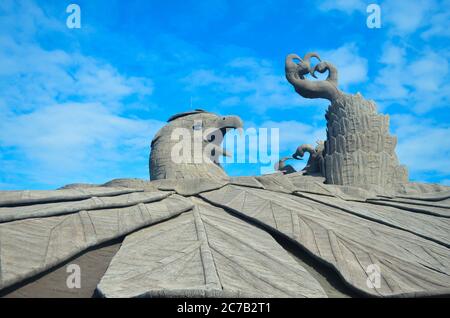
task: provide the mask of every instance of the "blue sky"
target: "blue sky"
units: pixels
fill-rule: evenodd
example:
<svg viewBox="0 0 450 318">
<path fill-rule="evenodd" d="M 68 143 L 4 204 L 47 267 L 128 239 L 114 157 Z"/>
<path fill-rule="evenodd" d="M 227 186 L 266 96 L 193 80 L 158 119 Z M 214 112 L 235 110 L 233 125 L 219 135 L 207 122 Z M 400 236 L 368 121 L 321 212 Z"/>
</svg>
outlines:
<svg viewBox="0 0 450 318">
<path fill-rule="evenodd" d="M 336 64 L 340 72 L 340 88 L 349 93 L 361 92 L 365 97 L 376 100 L 379 109 L 391 116 L 391 132 L 399 137 L 397 151 L 400 161 L 408 166 L 411 180 L 450 184 L 450 69 L 450 1 L 416 0 L 259 1 L 241 0 L 176 1 L 30 0 L 1 0 L 0 5 L 0 189 L 49 189 L 76 182 L 101 183 L 117 177 L 148 178 L 148 162 L 149 144 L 154 134 L 171 115 L 192 108 L 202 108 L 226 115 L 235 114 L 242 117 L 247 127 L 276 127 L 280 129 L 280 155 L 290 155 L 299 144 L 312 143 L 325 136 L 325 112 L 328 102 L 324 100 L 306 100 L 298 96 L 284 78 L 284 59 L 287 53 L 318 51 L 323 58 Z M 65 9 L 71 2 L 81 6 L 82 29 L 67 29 Z M 382 28 L 368 29 L 366 7 L 370 2 L 381 5 Z M 254 164 L 228 164 L 225 168 L 232 175 L 259 174 L 260 167 Z"/>
</svg>

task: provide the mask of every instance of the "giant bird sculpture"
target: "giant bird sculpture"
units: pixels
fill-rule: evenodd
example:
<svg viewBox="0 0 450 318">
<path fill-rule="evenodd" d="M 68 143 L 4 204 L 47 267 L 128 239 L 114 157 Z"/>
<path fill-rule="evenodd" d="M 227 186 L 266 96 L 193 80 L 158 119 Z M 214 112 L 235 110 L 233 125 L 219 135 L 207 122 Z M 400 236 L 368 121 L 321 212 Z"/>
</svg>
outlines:
<svg viewBox="0 0 450 318">
<path fill-rule="evenodd" d="M 323 60 L 315 66 L 293 63 L 290 56 L 286 62 L 286 76 L 300 95 L 310 98 L 327 98 L 331 103 L 327 116 L 327 140 L 320 151 L 324 162 L 321 174 L 312 175 L 304 172 L 276 173 L 259 176 L 229 177 L 220 165 L 217 156 L 228 155 L 220 146 L 227 130 L 242 128 L 243 123 L 238 116 L 225 116 L 200 110 L 174 115 L 153 139 L 149 165 L 151 180 L 117 179 L 101 185 L 73 184 L 54 191 L 0 191 L 0 296 L 11 297 L 312 297 L 368 296 L 385 297 L 450 295 L 450 187 L 409 182 L 395 155 L 395 138 L 388 135 L 388 118 L 377 113 L 373 102 L 364 100 L 360 95 L 346 95 L 338 90 L 335 68 Z M 81 288 L 67 288 L 68 273 L 78 265 L 81 271 Z M 306 79 L 306 72 L 331 72 L 325 81 Z M 177 148 L 182 135 L 192 148 L 187 153 Z M 196 149 L 200 151 L 200 158 L 196 157 Z"/>
</svg>

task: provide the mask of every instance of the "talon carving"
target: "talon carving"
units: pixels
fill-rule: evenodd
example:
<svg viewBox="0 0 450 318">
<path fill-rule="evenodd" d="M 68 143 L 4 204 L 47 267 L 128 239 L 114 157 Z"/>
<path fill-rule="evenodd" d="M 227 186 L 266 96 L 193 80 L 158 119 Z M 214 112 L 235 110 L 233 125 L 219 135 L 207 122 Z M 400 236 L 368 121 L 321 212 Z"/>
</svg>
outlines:
<svg viewBox="0 0 450 318">
<path fill-rule="evenodd" d="M 284 174 L 288 174 L 296 172 L 296 170 L 290 165 L 286 165 L 286 161 L 292 159 L 291 157 L 285 157 L 281 159 L 275 164 L 274 168 L 276 171 L 280 171 L 284 173 Z"/>
<path fill-rule="evenodd" d="M 286 58 L 292 61 L 295 59 L 300 61 L 300 63 L 296 64 L 296 68 L 294 76 L 298 77 L 300 79 L 305 79 L 305 75 L 310 74 L 312 75 L 311 64 L 311 58 L 315 57 L 316 58 L 320 61 L 321 61 L 320 57 L 317 53 L 313 52 L 309 52 L 311 53 L 306 54 L 303 59 L 296 54 L 291 54 Z"/>
<path fill-rule="evenodd" d="M 324 162 L 323 153 L 325 148 L 324 145 L 324 141 L 318 140 L 315 148 L 309 144 L 304 144 L 298 147 L 296 151 L 292 156 L 295 159 L 302 160 L 305 153 L 308 152 L 310 155 L 307 164 L 303 170 L 308 174 L 315 174 L 319 173 L 323 175 L 324 173 Z"/>
<path fill-rule="evenodd" d="M 285 71 L 287 80 L 294 86 L 296 92 L 305 98 L 322 98 L 330 100 L 332 103 L 341 93 L 338 88 L 338 73 L 336 68 L 330 63 L 325 61 L 321 61 L 319 56 L 313 52 L 305 55 L 305 59 L 301 59 L 297 54 L 290 54 L 286 57 L 285 64 Z M 328 77 L 324 80 L 307 80 L 304 75 L 309 74 L 315 78 L 317 78 L 314 72 L 324 73 L 328 70 Z M 311 69 L 310 60 L 312 57 L 316 57 L 320 62 Z M 294 58 L 300 61 L 299 63 L 295 63 Z"/>
</svg>

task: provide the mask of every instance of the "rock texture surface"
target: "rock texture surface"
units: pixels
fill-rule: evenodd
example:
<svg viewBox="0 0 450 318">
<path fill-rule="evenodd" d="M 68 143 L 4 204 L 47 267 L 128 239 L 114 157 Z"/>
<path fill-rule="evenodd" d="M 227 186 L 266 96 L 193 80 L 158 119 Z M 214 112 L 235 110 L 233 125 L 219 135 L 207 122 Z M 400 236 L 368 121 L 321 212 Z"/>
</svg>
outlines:
<svg viewBox="0 0 450 318">
<path fill-rule="evenodd" d="M 328 184 L 348 185 L 369 188 L 375 187 L 384 188 L 392 188 L 408 182 L 408 175 L 406 167 L 399 165 L 395 150 L 397 139 L 389 134 L 389 117 L 378 113 L 374 103 L 366 100 L 360 95 L 351 95 L 343 94 L 333 101 L 326 114 L 327 124 L 327 140 L 325 144 L 325 176 Z"/>
<path fill-rule="evenodd" d="M 253 189 L 230 185 L 218 190 L 202 194 L 201 197 L 214 204 L 231 209 L 235 212 L 267 226 L 270 230 L 278 232 L 293 240 L 324 262 L 334 267 L 350 285 L 362 292 L 376 296 L 398 296 L 437 295 L 450 293 L 450 278 L 449 274 L 450 256 L 448 245 L 449 240 L 448 235 L 450 229 L 448 220 L 436 220 L 422 229 L 414 231 L 414 224 L 408 224 L 413 215 L 400 215 L 393 211 L 384 211 L 384 214 L 378 215 L 372 211 L 370 206 L 348 208 L 351 204 L 339 203 L 334 208 L 329 199 L 311 200 L 308 196 L 302 197 L 280 193 L 269 193 L 265 190 Z M 379 289 L 369 288 L 367 284 L 368 273 L 367 269 L 370 264 L 379 264 L 382 275 L 382 283 Z M 422 222 L 418 217 L 416 225 Z M 351 209 L 359 211 L 354 213 Z"/>
<path fill-rule="evenodd" d="M 135 297 L 139 296 L 158 297 L 259 297 L 327 297 L 325 293 L 318 282 L 287 253 L 270 235 L 232 216 L 222 209 L 209 205 L 195 198 L 196 205 L 193 211 L 169 221 L 137 232 L 127 237 L 118 253 L 114 258 L 98 287 L 101 294 L 108 297 Z"/>
<path fill-rule="evenodd" d="M 192 203 L 177 195 L 173 195 L 161 201 L 150 203 L 141 203 L 121 208 L 108 208 L 97 210 L 82 210 L 65 215 L 40 218 L 30 218 L 17 221 L 0 223 L 0 290 L 51 268 L 89 248 L 120 237 L 151 224 L 159 222 L 177 215 L 192 208 Z M 154 195 L 148 194 L 154 200 Z M 16 213 L 21 214 L 20 208 Z"/>
<path fill-rule="evenodd" d="M 11 288 L 0 291 L 0 297 L 11 298 L 90 298 L 95 295 L 97 286 L 107 269 L 113 256 L 117 253 L 121 245 L 121 242 L 110 244 L 106 246 L 99 246 L 92 250 L 88 250 L 80 256 L 70 259 L 53 269 L 48 274 L 44 273 L 29 281 L 21 281 L 18 285 Z M 67 288 L 68 270 L 71 271 L 71 265 L 78 265 L 81 271 L 80 284 L 80 288 Z"/>
<path fill-rule="evenodd" d="M 172 192 L 165 192 L 160 191 L 156 192 L 136 192 L 109 197 L 97 197 L 95 196 L 88 199 L 65 202 L 46 203 L 40 204 L 11 207 L 0 207 L 0 222 L 5 222 L 29 218 L 46 217 L 73 213 L 81 211 L 118 208 L 123 208 L 137 205 L 140 203 L 148 203 L 161 200 L 169 196 Z"/>
<path fill-rule="evenodd" d="M 219 182 L 203 179 L 159 180 L 151 182 L 121 179 L 119 183 L 133 188 L 110 188 L 106 186 L 78 185 L 74 196 L 67 202 L 67 190 L 37 192 L 13 193 L 17 201 L 11 200 L 11 193 L 0 193 L 0 199 L 8 204 L 0 209 L 0 294 L 12 297 L 35 297 L 39 294 L 83 297 L 93 293 L 93 285 L 98 284 L 96 295 L 110 297 L 320 297 L 334 296 L 344 285 L 356 296 L 413 296 L 450 295 L 450 220 L 450 189 L 442 186 L 413 185 L 405 188 L 403 192 L 386 196 L 355 187 L 324 184 L 324 177 L 305 176 L 301 173 L 286 175 L 276 173 L 257 177 L 238 177 Z M 79 295 L 63 288 L 64 264 L 71 259 L 78 260 L 86 270 L 87 288 Z M 380 266 L 381 288 L 370 288 L 367 284 L 370 264 Z M 95 254 L 96 248 L 118 239 L 124 240 L 117 253 Z M 331 271 L 317 272 L 310 265 L 318 262 Z M 92 249 L 90 257 L 78 258 L 79 254 Z M 328 281 L 337 281 L 339 286 L 329 287 Z M 24 204 L 25 198 L 40 198 Z M 304 255 L 300 261 L 292 252 Z M 430 190 L 424 194 L 417 189 Z"/>
</svg>

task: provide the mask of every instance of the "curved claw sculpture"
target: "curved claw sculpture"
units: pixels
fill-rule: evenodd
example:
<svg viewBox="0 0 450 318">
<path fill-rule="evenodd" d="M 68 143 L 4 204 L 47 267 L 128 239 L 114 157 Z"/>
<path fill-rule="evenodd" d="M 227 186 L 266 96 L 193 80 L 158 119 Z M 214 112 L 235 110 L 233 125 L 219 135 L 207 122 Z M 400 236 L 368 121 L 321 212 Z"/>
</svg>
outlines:
<svg viewBox="0 0 450 318">
<path fill-rule="evenodd" d="M 286 57 L 285 64 L 285 70 L 286 78 L 294 87 L 296 92 L 305 98 L 315 99 L 316 98 L 323 98 L 332 101 L 336 100 L 336 98 L 342 94 L 338 87 L 338 73 L 336 68 L 331 63 L 321 60 L 318 54 L 313 52 L 305 55 L 305 59 L 301 59 L 297 54 L 290 54 Z M 315 72 L 324 73 L 328 71 L 328 77 L 324 80 L 320 81 L 318 80 L 309 80 L 305 78 L 305 75 L 309 73 L 316 79 Z M 316 57 L 320 62 L 311 69 L 310 61 L 311 57 Z M 300 60 L 299 64 L 294 62 L 295 59 Z"/>
<path fill-rule="evenodd" d="M 296 172 L 295 168 L 292 167 L 292 165 L 286 164 L 286 160 L 287 161 L 293 158 L 290 157 L 283 157 L 275 164 L 274 169 L 277 171 L 283 172 L 283 174 L 288 174 Z"/>
<path fill-rule="evenodd" d="M 383 189 L 401 186 L 408 181 L 407 169 L 399 164 L 395 151 L 396 137 L 389 134 L 389 116 L 378 113 L 374 102 L 365 99 L 359 94 L 354 95 L 346 94 L 338 89 L 338 71 L 332 63 L 320 60 L 319 56 L 315 53 L 308 53 L 302 61 L 296 54 L 289 54 L 286 58 L 285 64 L 286 78 L 298 94 L 306 98 L 321 98 L 329 100 L 331 103 L 325 116 L 327 123 L 327 138 L 320 163 L 315 161 L 316 155 L 315 149 L 311 148 L 300 149 L 298 152 L 309 151 L 311 155 L 311 160 L 306 167 L 306 171 L 315 173 L 319 170 L 326 179 L 325 183 Z M 308 80 L 305 76 L 308 72 L 313 78 L 317 78 L 316 73 L 328 73 L 326 80 Z M 311 68 L 310 57 L 317 57 L 320 62 Z M 293 60 L 299 60 L 298 64 Z"/>
<path fill-rule="evenodd" d="M 296 152 L 291 156 L 295 159 L 302 160 L 306 152 L 310 154 L 307 164 L 302 171 L 304 171 L 308 174 L 319 174 L 324 175 L 324 160 L 323 156 L 324 146 L 324 141 L 318 140 L 315 148 L 309 144 L 303 144 L 297 148 Z"/>
<path fill-rule="evenodd" d="M 296 71 L 295 71 L 298 77 L 303 80 L 308 73 L 314 76 L 312 73 L 311 66 L 311 58 L 315 57 L 316 58 L 321 62 L 320 56 L 316 53 L 314 52 L 310 52 L 305 55 L 303 59 L 299 56 L 296 54 L 289 54 L 287 58 L 291 61 L 295 59 L 300 61 L 300 63 L 296 64 L 297 66 Z"/>
</svg>

